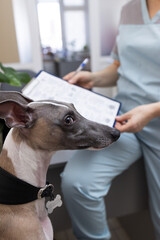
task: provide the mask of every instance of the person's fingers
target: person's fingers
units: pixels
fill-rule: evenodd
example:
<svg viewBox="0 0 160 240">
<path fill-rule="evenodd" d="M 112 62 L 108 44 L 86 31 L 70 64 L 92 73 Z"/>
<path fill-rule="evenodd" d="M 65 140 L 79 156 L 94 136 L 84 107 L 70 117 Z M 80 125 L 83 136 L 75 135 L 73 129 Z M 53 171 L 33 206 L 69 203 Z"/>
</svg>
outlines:
<svg viewBox="0 0 160 240">
<path fill-rule="evenodd" d="M 130 116 L 129 113 L 125 113 L 125 114 L 118 116 L 116 116 L 116 120 L 120 122 L 125 121 L 127 121 L 128 120 Z"/>
<path fill-rule="evenodd" d="M 68 81 L 74 76 L 75 72 L 71 72 L 69 73 L 63 77 L 63 79 Z"/>
<path fill-rule="evenodd" d="M 121 132 L 122 132 L 124 128 L 122 124 L 120 122 L 116 122 L 115 127 L 115 128 Z"/>
<path fill-rule="evenodd" d="M 79 82 L 79 78 L 76 74 L 75 77 L 73 74 L 72 78 L 71 78 L 67 81 L 72 84 L 77 84 L 78 80 Z"/>
<path fill-rule="evenodd" d="M 118 122 L 115 123 L 115 128 L 119 130 L 121 128 L 121 124 Z"/>
<path fill-rule="evenodd" d="M 132 124 L 130 122 L 126 122 L 125 124 L 120 122 L 116 122 L 115 127 L 115 128 L 121 132 L 132 132 Z"/>
</svg>

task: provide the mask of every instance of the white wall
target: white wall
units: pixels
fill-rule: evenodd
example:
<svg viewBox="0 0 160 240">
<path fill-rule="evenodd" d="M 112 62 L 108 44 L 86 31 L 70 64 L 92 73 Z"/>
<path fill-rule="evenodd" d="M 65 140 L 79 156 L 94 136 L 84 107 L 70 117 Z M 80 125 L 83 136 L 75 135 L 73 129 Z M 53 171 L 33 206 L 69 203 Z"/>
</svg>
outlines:
<svg viewBox="0 0 160 240">
<path fill-rule="evenodd" d="M 20 60 L 20 62 L 12 63 L 8 63 L 7 65 L 11 66 L 17 69 L 28 69 L 32 70 L 36 72 L 40 71 L 42 68 L 42 59 L 40 39 L 39 32 L 38 20 L 36 4 L 36 0 L 12 0 L 15 24 L 17 41 Z"/>
<path fill-rule="evenodd" d="M 4 63 L 13 62 L 19 61 L 19 57 L 17 44 L 15 28 L 14 21 L 13 11 L 12 4 L 12 0 L 1 0 L 0 3 L 0 62 Z"/>
</svg>

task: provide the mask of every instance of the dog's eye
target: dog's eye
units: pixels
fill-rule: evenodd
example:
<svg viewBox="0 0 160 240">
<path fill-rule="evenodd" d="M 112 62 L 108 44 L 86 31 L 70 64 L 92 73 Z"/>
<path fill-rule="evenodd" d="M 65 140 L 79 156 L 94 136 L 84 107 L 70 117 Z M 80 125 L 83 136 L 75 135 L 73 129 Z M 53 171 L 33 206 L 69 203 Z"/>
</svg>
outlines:
<svg viewBox="0 0 160 240">
<path fill-rule="evenodd" d="M 66 116 L 64 120 L 65 125 L 70 125 L 74 123 L 74 118 L 71 116 Z"/>
</svg>

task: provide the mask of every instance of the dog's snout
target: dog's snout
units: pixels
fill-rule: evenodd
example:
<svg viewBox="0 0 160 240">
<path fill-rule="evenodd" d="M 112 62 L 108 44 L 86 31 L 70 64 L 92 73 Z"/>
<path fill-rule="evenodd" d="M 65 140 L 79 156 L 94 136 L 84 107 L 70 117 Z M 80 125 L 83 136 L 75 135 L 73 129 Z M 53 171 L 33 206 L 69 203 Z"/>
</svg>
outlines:
<svg viewBox="0 0 160 240">
<path fill-rule="evenodd" d="M 111 135 L 115 141 L 120 137 L 120 131 L 116 129 L 114 129 L 111 131 Z"/>
</svg>

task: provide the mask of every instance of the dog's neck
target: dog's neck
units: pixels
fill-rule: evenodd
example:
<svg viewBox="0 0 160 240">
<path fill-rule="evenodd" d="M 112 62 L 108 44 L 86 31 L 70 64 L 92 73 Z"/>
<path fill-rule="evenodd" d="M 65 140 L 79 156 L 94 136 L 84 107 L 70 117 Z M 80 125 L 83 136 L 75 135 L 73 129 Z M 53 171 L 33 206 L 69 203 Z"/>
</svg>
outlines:
<svg viewBox="0 0 160 240">
<path fill-rule="evenodd" d="M 5 165 L 5 161 L 10 161 L 10 165 L 9 169 L 7 169 L 9 172 L 13 174 L 17 177 L 33 185 L 38 187 L 42 187 L 45 186 L 46 182 L 46 176 L 51 157 L 53 153 L 49 153 L 39 150 L 35 150 L 31 148 L 28 144 L 26 144 L 25 140 L 20 138 L 21 137 L 17 134 L 17 129 L 11 129 L 8 135 L 7 136 L 3 146 L 3 150 L 0 159 L 0 166 L 5 168 L 4 163 Z M 6 152 L 5 157 L 3 153 L 3 152 Z M 18 135 L 18 139 L 14 136 L 16 136 Z M 8 158 L 6 159 L 1 159 L 3 158 Z"/>
</svg>

